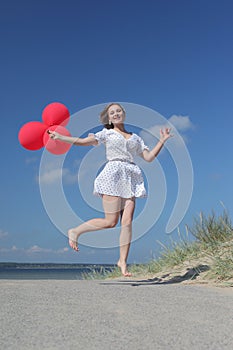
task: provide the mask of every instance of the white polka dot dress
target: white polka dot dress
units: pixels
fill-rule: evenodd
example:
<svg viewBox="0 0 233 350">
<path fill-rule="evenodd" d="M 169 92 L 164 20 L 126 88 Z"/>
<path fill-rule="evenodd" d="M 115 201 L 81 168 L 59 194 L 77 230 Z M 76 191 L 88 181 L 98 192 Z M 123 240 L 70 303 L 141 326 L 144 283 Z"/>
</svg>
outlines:
<svg viewBox="0 0 233 350">
<path fill-rule="evenodd" d="M 106 156 L 108 161 L 104 168 L 96 178 L 94 184 L 94 194 L 101 196 L 104 194 L 114 196 L 118 196 L 123 198 L 142 197 L 146 197 L 146 192 L 143 178 L 141 170 L 134 162 L 134 156 L 139 155 L 146 149 L 149 149 L 138 135 L 133 133 L 130 138 L 126 139 L 123 135 L 113 129 L 108 129 L 104 128 L 102 131 L 98 132 L 94 135 L 99 144 L 104 142 L 106 149 Z"/>
</svg>

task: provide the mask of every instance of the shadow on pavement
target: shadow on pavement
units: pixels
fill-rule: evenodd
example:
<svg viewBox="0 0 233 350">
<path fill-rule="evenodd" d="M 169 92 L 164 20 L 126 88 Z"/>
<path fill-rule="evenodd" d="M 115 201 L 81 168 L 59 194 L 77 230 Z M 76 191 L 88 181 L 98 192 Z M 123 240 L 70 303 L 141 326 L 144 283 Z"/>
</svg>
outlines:
<svg viewBox="0 0 233 350">
<path fill-rule="evenodd" d="M 199 265 L 197 266 L 192 268 L 188 268 L 186 273 L 182 275 L 177 275 L 173 276 L 169 273 L 159 277 L 155 277 L 151 279 L 137 280 L 131 280 L 127 279 L 108 282 L 101 282 L 101 284 L 111 285 L 122 284 L 130 285 L 136 287 L 134 286 L 149 285 L 158 285 L 173 284 L 177 284 L 186 281 L 191 280 L 195 280 L 200 274 L 201 273 L 210 270 L 210 267 L 207 265 Z"/>
</svg>

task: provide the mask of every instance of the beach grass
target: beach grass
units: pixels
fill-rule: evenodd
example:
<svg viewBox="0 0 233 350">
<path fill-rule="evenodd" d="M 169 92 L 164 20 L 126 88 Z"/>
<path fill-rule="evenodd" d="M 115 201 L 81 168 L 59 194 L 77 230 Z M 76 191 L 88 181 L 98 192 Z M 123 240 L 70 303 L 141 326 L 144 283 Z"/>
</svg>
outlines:
<svg viewBox="0 0 233 350">
<path fill-rule="evenodd" d="M 178 228 L 178 240 L 175 241 L 171 239 L 170 244 L 165 245 L 161 242 L 157 241 L 161 248 L 161 252 L 158 258 L 154 259 L 147 263 L 143 264 L 133 264 L 128 267 L 134 278 L 147 278 L 151 280 L 156 277 L 159 281 L 164 283 L 175 280 L 180 281 L 194 280 L 198 283 L 212 283 L 233 286 L 233 227 L 229 215 L 225 209 L 222 214 L 216 215 L 213 211 L 208 215 L 201 213 L 193 220 L 192 226 L 185 225 L 185 232 L 182 234 Z M 90 279 L 107 278 L 116 278 L 121 276 L 120 270 L 116 267 L 109 271 L 92 272 L 83 277 Z"/>
<path fill-rule="evenodd" d="M 98 269 L 92 268 L 90 272 L 88 272 L 82 273 L 82 279 L 88 279 L 86 280 L 95 279 L 105 279 L 112 275 L 114 275 L 114 271 L 118 271 L 117 270 L 115 267 L 111 268 L 105 268 L 104 266 Z"/>
</svg>

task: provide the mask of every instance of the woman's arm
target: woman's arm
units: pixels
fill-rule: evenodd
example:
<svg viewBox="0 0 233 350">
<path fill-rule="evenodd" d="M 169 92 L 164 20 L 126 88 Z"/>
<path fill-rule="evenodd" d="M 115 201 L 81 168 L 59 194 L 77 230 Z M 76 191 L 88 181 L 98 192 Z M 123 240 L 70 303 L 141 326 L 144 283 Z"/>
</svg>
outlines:
<svg viewBox="0 0 233 350">
<path fill-rule="evenodd" d="M 97 145 L 98 143 L 93 134 L 88 135 L 88 137 L 84 138 L 75 137 L 65 136 L 58 133 L 54 131 L 48 131 L 50 138 L 54 140 L 59 140 L 63 142 L 69 143 L 78 146 L 84 146 Z"/>
<path fill-rule="evenodd" d="M 157 156 L 163 147 L 164 143 L 171 137 L 173 136 L 170 132 L 171 129 L 169 128 L 165 128 L 167 129 L 160 129 L 160 139 L 153 149 L 151 151 L 145 150 L 143 151 L 141 155 L 144 160 L 148 162 L 152 162 Z"/>
</svg>

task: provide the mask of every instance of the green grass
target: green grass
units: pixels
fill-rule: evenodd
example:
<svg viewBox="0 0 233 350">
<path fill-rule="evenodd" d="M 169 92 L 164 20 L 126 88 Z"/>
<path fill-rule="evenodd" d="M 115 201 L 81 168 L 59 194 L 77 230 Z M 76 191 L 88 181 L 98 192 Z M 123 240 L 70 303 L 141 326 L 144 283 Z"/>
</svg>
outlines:
<svg viewBox="0 0 233 350">
<path fill-rule="evenodd" d="M 200 212 L 199 218 L 195 218 L 192 227 L 186 226 L 186 234 L 185 238 L 179 234 L 180 238 L 178 242 L 174 242 L 168 247 L 165 246 L 163 251 L 158 259 L 150 262 L 152 272 L 157 272 L 165 270 L 163 269 L 173 268 L 176 266 L 182 266 L 183 263 L 189 261 L 194 263 L 209 260 L 211 265 L 210 268 L 210 273 L 208 273 L 208 278 L 211 278 L 217 281 L 228 281 L 233 279 L 233 229 L 231 221 L 227 212 L 224 210 L 223 214 L 218 216 L 213 212 L 207 216 Z M 195 241 L 191 242 L 187 239 L 190 233 L 195 239 Z"/>
<path fill-rule="evenodd" d="M 192 227 L 186 226 L 184 235 L 183 236 L 178 228 L 178 242 L 171 239 L 169 246 L 157 241 L 163 247 L 159 257 L 145 264 L 138 264 L 130 265 L 129 270 L 133 273 L 134 277 L 141 276 L 146 276 L 156 274 L 165 271 L 174 269 L 188 263 L 194 267 L 204 262 L 208 261 L 210 269 L 205 278 L 219 282 L 224 282 L 233 285 L 233 227 L 229 215 L 225 209 L 222 214 L 217 216 L 213 211 L 207 216 L 202 213 L 194 219 Z M 86 278 L 113 278 L 121 276 L 119 269 L 117 267 L 110 272 L 108 271 L 94 272 L 84 277 Z M 190 235 L 193 237 L 191 242 Z"/>
<path fill-rule="evenodd" d="M 228 280 L 233 287 L 233 241 L 232 239 L 229 241 L 227 241 L 220 245 L 215 248 L 215 251 L 212 251 L 213 256 L 214 260 L 214 263 L 210 272 L 210 278 L 211 278 L 220 282 L 228 282 Z"/>
<path fill-rule="evenodd" d="M 194 221 L 193 227 L 188 229 L 196 239 L 203 244 L 213 246 L 217 245 L 220 243 L 233 238 L 233 230 L 231 222 L 228 213 L 224 210 L 223 214 L 217 217 L 213 211 L 210 215 L 206 216 L 201 212 L 199 218 L 195 218 Z"/>
<path fill-rule="evenodd" d="M 92 269 L 91 272 L 81 274 L 83 279 L 89 279 L 87 280 L 94 279 L 105 279 L 109 276 L 113 274 L 114 276 L 114 271 L 117 269 L 113 268 L 112 270 L 107 269 L 103 267 L 100 269 Z"/>
</svg>

